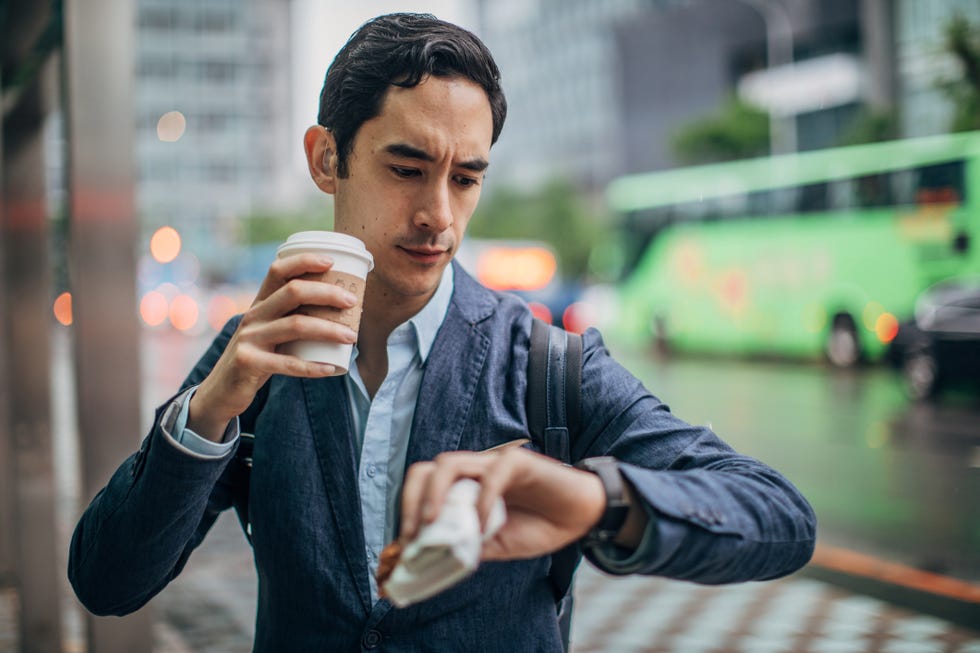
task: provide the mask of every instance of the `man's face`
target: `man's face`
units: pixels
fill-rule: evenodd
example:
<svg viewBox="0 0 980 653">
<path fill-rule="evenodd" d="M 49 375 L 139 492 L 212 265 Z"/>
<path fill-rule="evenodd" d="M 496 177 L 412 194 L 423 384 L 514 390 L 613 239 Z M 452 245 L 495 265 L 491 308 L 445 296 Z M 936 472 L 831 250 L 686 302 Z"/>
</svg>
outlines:
<svg viewBox="0 0 980 653">
<path fill-rule="evenodd" d="M 443 270 L 456 252 L 478 201 L 491 146 L 492 116 L 486 92 L 478 85 L 463 78 L 430 77 L 411 89 L 392 86 L 384 98 L 380 115 L 364 123 L 355 136 L 346 178 L 335 178 L 335 230 L 361 238 L 375 258 L 375 267 L 370 279 L 371 293 L 394 300 L 429 297 L 438 285 Z"/>
</svg>

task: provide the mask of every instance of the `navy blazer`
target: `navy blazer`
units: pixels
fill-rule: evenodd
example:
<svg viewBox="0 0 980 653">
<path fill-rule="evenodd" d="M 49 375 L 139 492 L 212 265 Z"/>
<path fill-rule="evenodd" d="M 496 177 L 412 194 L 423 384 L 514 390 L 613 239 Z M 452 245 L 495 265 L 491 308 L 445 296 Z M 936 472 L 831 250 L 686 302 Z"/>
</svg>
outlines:
<svg viewBox="0 0 980 653">
<path fill-rule="evenodd" d="M 352 425 L 342 378 L 304 379 L 274 376 L 257 402 L 242 417 L 242 429 L 256 434 L 250 497 L 253 548 L 259 583 L 255 652 L 355 651 L 363 648 L 390 651 L 562 651 L 549 578 L 550 557 L 483 564 L 474 576 L 435 597 L 405 609 L 395 609 L 385 599 L 371 605 L 365 544 L 362 533 Z M 759 461 L 735 452 L 708 429 L 683 423 L 608 354 L 597 331 L 584 334 L 581 431 L 572 443 L 572 459 L 611 454 L 624 463 L 621 468 L 656 519 L 658 544 L 634 571 L 708 583 L 774 578 L 795 571 L 809 560 L 814 545 L 815 519 L 809 504 L 786 479 Z M 70 546 L 69 577 L 78 597 L 89 610 L 100 615 L 122 615 L 138 609 L 175 577 L 221 511 L 232 505 L 226 484 L 232 455 L 214 461 L 191 457 L 170 444 L 159 428 L 165 405 L 139 451 L 126 460 L 80 518 Z M 456 265 L 454 296 L 425 367 L 408 448 L 407 465 L 449 450 L 481 450 L 527 435 L 525 396 L 531 314 L 521 300 L 483 288 Z M 222 330 L 183 386 L 199 383 L 213 366 L 238 324 L 237 318 Z"/>
</svg>

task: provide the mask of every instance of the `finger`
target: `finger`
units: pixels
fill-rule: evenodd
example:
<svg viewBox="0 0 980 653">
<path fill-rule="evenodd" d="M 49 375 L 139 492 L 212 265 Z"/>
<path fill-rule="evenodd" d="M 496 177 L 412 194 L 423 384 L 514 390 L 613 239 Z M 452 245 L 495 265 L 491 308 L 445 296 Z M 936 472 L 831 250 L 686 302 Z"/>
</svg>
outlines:
<svg viewBox="0 0 980 653">
<path fill-rule="evenodd" d="M 343 310 L 355 306 L 358 302 L 357 296 L 335 285 L 319 281 L 300 279 L 291 279 L 271 294 L 263 301 L 254 303 L 249 311 L 254 319 L 271 320 L 293 312 L 303 306 L 317 306 L 330 307 Z"/>
<path fill-rule="evenodd" d="M 264 375 L 280 374 L 288 376 L 310 378 L 318 378 L 336 375 L 339 371 L 335 365 L 304 360 L 294 356 L 266 350 L 248 343 L 243 343 L 236 352 L 238 362 L 243 368 L 260 372 Z"/>
<path fill-rule="evenodd" d="M 459 478 L 472 478 L 480 481 L 484 471 L 489 465 L 494 456 L 483 452 L 479 453 L 469 452 L 445 452 L 438 455 L 435 460 L 435 468 L 428 477 L 421 504 L 421 511 L 422 523 L 431 523 L 438 517 L 449 489 Z"/>
<path fill-rule="evenodd" d="M 402 490 L 401 509 L 401 529 L 400 538 L 409 542 L 417 536 L 420 521 L 419 512 L 428 477 L 435 468 L 435 463 L 428 461 L 414 463 L 408 468 Z"/>
<path fill-rule="evenodd" d="M 488 465 L 480 479 L 481 489 L 476 505 L 481 531 L 485 532 L 493 506 L 504 494 L 507 488 L 511 486 L 520 457 L 510 455 L 511 448 L 493 456 L 492 462 Z"/>
<path fill-rule="evenodd" d="M 357 333 L 346 325 L 323 318 L 294 313 L 266 323 L 256 327 L 250 335 L 253 341 L 267 349 L 272 349 L 278 345 L 298 340 L 306 340 L 347 344 L 354 344 L 357 339 Z"/>
<path fill-rule="evenodd" d="M 305 253 L 276 259 L 271 265 L 256 297 L 256 301 L 261 301 L 269 296 L 292 279 L 311 273 L 322 273 L 328 271 L 333 265 L 333 260 L 329 256 L 309 253 Z"/>
</svg>

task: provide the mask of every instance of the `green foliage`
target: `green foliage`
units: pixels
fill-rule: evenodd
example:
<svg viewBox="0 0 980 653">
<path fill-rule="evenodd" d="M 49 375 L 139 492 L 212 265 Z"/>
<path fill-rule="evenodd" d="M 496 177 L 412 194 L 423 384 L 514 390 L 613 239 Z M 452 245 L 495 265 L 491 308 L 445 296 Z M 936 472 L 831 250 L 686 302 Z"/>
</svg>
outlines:
<svg viewBox="0 0 980 653">
<path fill-rule="evenodd" d="M 255 213 L 243 219 L 241 225 L 241 243 L 249 245 L 274 242 L 283 242 L 291 234 L 299 231 L 314 230 L 330 230 L 333 226 L 333 218 L 332 205 L 324 209 L 293 213 Z"/>
<path fill-rule="evenodd" d="M 844 146 L 893 140 L 899 137 L 899 125 L 897 117 L 894 111 L 887 110 L 881 111 L 862 110 L 850 124 L 841 137 L 839 145 Z"/>
<path fill-rule="evenodd" d="M 730 99 L 719 111 L 712 115 L 695 121 L 680 129 L 672 140 L 674 155 L 679 162 L 686 165 L 719 162 L 766 155 L 769 151 L 769 117 L 767 113 L 736 99 Z"/>
<path fill-rule="evenodd" d="M 957 15 L 948 24 L 945 31 L 945 49 L 957 60 L 962 72 L 961 78 L 940 83 L 940 87 L 954 104 L 954 111 L 950 127 L 952 131 L 966 131 L 980 129 L 980 28 L 972 26 L 964 16 Z"/>
<path fill-rule="evenodd" d="M 550 243 L 557 252 L 563 274 L 568 278 L 577 279 L 586 277 L 592 247 L 604 232 L 602 215 L 589 208 L 586 198 L 569 183 L 562 180 L 554 180 L 536 191 L 522 193 L 510 188 L 503 188 L 482 199 L 467 230 L 471 237 L 539 240 Z"/>
</svg>

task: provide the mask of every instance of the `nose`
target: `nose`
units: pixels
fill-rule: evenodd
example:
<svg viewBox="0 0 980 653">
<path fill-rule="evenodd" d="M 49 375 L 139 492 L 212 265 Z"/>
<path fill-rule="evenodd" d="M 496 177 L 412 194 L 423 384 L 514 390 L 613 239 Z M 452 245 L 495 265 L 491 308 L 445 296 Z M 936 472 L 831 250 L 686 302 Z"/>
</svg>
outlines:
<svg viewBox="0 0 980 653">
<path fill-rule="evenodd" d="M 428 231 L 439 233 L 449 228 L 454 222 L 450 198 L 450 190 L 446 182 L 434 182 L 428 186 L 415 213 L 413 220 L 416 227 Z"/>
</svg>

